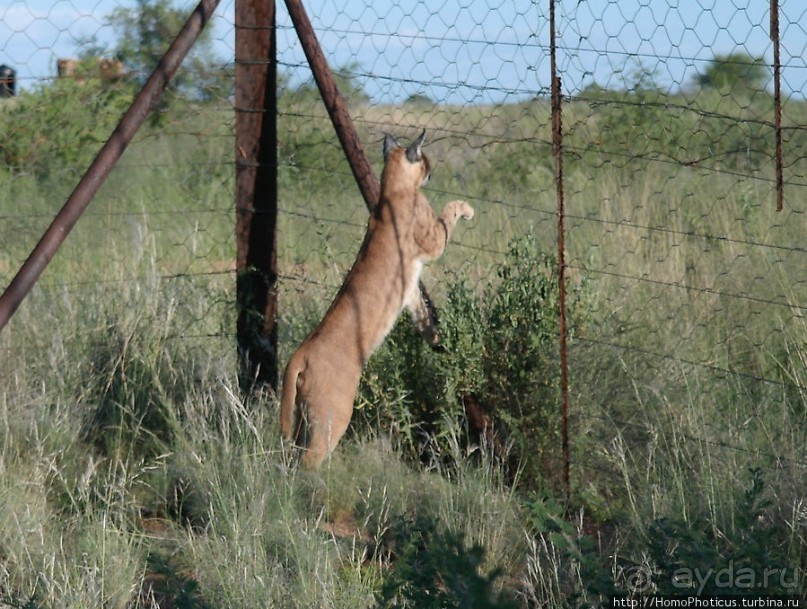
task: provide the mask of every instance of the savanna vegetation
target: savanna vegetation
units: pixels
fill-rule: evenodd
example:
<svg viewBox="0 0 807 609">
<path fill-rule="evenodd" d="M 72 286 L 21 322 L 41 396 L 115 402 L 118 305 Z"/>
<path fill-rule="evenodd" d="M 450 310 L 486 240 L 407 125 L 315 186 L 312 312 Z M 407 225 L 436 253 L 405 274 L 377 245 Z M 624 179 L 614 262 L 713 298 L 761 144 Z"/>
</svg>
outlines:
<svg viewBox="0 0 807 609">
<path fill-rule="evenodd" d="M 571 415 L 571 493 L 567 504 L 561 478 L 555 192 L 546 99 L 494 106 L 451 107 L 420 98 L 399 106 L 376 105 L 353 89 L 353 117 L 377 169 L 382 129 L 408 136 L 425 126 L 435 173 L 427 193 L 436 208 L 457 195 L 471 200 L 478 214 L 424 278 L 441 312 L 442 350 L 429 349 L 404 319 L 367 366 L 350 434 L 318 475 L 296 471 L 279 439 L 275 396 L 239 394 L 234 339 L 232 107 L 222 92 L 199 95 L 180 88 L 139 136 L 0 340 L 0 607 L 172 607 L 572 607 L 609 604 L 614 595 L 701 593 L 803 594 L 807 557 L 807 356 L 803 128 L 786 132 L 787 208 L 777 215 L 772 187 L 770 97 L 749 74 L 721 74 L 719 61 L 688 92 L 662 93 L 645 74 L 625 90 L 588 89 L 565 105 Z M 325 310 L 358 248 L 367 215 L 313 89 L 283 90 L 279 120 L 281 361 L 288 356 Z M 0 106 L 0 284 L 6 286 L 132 97 L 133 82 L 50 82 Z M 791 100 L 784 115 L 790 128 L 807 123 L 807 104 Z M 469 401 L 486 415 L 489 426 L 481 430 L 467 421 Z"/>
</svg>

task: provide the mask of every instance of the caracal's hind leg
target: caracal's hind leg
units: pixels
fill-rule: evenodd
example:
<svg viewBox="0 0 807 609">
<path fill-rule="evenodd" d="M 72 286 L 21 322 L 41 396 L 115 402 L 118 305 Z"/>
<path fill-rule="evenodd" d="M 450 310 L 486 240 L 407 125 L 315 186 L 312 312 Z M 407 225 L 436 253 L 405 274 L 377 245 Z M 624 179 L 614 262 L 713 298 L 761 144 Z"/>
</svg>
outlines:
<svg viewBox="0 0 807 609">
<path fill-rule="evenodd" d="M 352 412 L 352 401 L 345 410 L 334 409 L 328 412 L 315 414 L 309 413 L 307 424 L 307 443 L 303 448 L 302 465 L 307 469 L 316 469 L 329 456 L 344 434 L 349 424 Z"/>
</svg>

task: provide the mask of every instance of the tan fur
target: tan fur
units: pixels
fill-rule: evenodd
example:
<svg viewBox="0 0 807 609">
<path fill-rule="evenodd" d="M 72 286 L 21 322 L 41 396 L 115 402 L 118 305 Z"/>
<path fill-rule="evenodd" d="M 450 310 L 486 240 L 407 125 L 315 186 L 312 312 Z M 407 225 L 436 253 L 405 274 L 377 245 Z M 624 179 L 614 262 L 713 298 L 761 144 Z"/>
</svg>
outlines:
<svg viewBox="0 0 807 609">
<path fill-rule="evenodd" d="M 344 434 L 351 418 L 358 385 L 364 365 L 392 328 L 402 309 L 407 308 L 416 320 L 423 318 L 418 282 L 423 263 L 437 258 L 441 255 L 458 219 L 474 217 L 474 210 L 464 201 L 450 201 L 438 218 L 419 188 L 429 178 L 430 164 L 420 150 L 424 134 L 407 148 L 400 147 L 391 135 L 385 138 L 385 165 L 382 173 L 380 200 L 371 215 L 364 241 L 354 264 L 331 306 L 322 320 L 291 357 L 285 370 L 280 412 L 281 429 L 285 438 L 304 450 L 302 462 L 307 469 L 317 468 L 331 452 Z"/>
</svg>

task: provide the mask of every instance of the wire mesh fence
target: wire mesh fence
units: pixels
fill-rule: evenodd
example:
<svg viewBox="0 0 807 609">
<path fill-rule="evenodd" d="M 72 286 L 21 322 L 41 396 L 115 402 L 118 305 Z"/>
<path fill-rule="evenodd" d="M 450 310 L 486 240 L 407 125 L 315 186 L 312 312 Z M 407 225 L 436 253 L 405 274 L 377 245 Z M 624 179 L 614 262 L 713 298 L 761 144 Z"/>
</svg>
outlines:
<svg viewBox="0 0 807 609">
<path fill-rule="evenodd" d="M 568 271 L 570 283 L 583 286 L 598 320 L 597 332 L 578 332 L 570 353 L 572 403 L 596 406 L 576 410 L 575 433 L 610 437 L 615 429 L 647 424 L 637 422 L 695 392 L 707 396 L 724 421 L 701 420 L 684 439 L 751 452 L 762 461 L 804 463 L 804 453 L 789 440 L 760 456 L 754 438 L 773 429 L 766 400 L 798 403 L 803 392 L 803 354 L 797 344 L 804 328 L 804 250 L 798 236 L 805 226 L 799 194 L 804 185 L 804 10 L 786 1 L 778 6 L 782 91 L 784 211 L 777 213 L 777 159 L 773 71 L 774 39 L 768 5 L 738 2 L 720 5 L 697 2 L 662 4 L 604 2 L 557 3 L 558 37 L 556 53 L 562 86 Z M 365 142 L 377 142 L 391 126 L 411 135 L 425 126 L 436 162 L 431 189 L 433 202 L 462 195 L 478 209 L 473 227 L 463 227 L 430 277 L 439 287 L 453 271 L 484 285 L 516 236 L 528 232 L 538 237 L 544 253 L 553 254 L 556 238 L 556 200 L 551 128 L 549 4 L 511 3 L 504 5 L 405 9 L 355 4 L 347 11 L 325 3 L 316 11 L 315 26 L 340 76 Z M 326 301 L 351 261 L 352 250 L 336 243 L 359 243 L 365 211 L 359 200 L 338 208 L 339 217 L 317 213 L 316 189 L 327 176 L 326 199 L 350 198 L 354 186 L 329 134 L 320 140 L 315 135 L 281 149 L 281 172 L 305 175 L 305 193 L 282 207 L 312 205 L 299 229 L 307 232 L 280 245 L 321 242 L 309 255 L 287 252 L 281 259 L 297 256 L 296 275 L 286 277 L 286 284 L 324 278 L 335 261 Z M 286 98 L 281 97 L 281 133 L 329 133 L 329 124 L 316 99 L 303 100 L 300 95 L 313 92 L 292 32 L 282 25 L 278 59 L 288 75 Z M 743 420 L 724 400 L 738 392 L 757 404 L 752 417 Z M 625 368 L 641 369 L 633 397 L 615 389 Z M 737 431 L 750 424 L 753 434 Z"/>
<path fill-rule="evenodd" d="M 768 442 L 764 459 L 804 465 L 807 455 L 783 426 L 788 417 L 769 408 L 778 400 L 794 413 L 804 408 L 807 287 L 804 198 L 807 181 L 807 51 L 806 10 L 795 0 L 778 2 L 782 113 L 784 210 L 776 212 L 777 187 L 773 82 L 774 47 L 769 4 L 748 0 L 667 2 L 592 0 L 556 3 L 558 68 L 562 95 L 567 279 L 588 322 L 575 330 L 570 355 L 572 402 L 591 404 L 574 422 L 577 435 L 641 426 L 641 409 L 698 393 L 714 394 L 714 410 L 689 437 L 759 456 L 758 436 L 784 433 L 780 453 Z M 434 171 L 427 194 L 435 207 L 452 198 L 466 198 L 478 211 L 473 223 L 460 227 L 444 258 L 431 267 L 425 279 L 439 302 L 449 281 L 463 276 L 480 291 L 493 280 L 514 239 L 531 233 L 548 257 L 556 251 L 557 203 L 551 126 L 549 3 L 479 1 L 439 6 L 368 2 L 310 4 L 310 15 L 374 168 L 380 169 L 382 133 L 391 131 L 405 139 L 425 128 Z M 157 299 L 189 310 L 173 317 L 168 335 L 175 341 L 219 339 L 221 352 L 232 347 L 234 331 L 233 119 L 234 4 L 223 1 L 207 36 L 148 128 L 132 146 L 40 287 L 39 297 L 77 306 L 92 293 L 118 293 L 127 303 L 137 299 L 146 278 Z M 156 59 L 133 15 L 161 2 L 130 5 L 109 0 L 93 4 L 13 2 L 0 12 L 0 61 L 15 69 L 17 96 L 0 100 L 3 176 L 0 281 L 9 282 Z M 288 311 L 324 312 L 360 245 L 368 215 L 331 128 L 289 18 L 278 5 L 278 178 L 280 302 L 287 328 L 298 322 Z M 742 419 L 724 396 L 742 395 L 767 410 Z M 100 59 L 121 61 L 122 73 L 102 75 Z M 58 59 L 77 59 L 78 70 L 57 75 Z M 178 284 L 216 297 L 191 302 Z M 291 331 L 281 330 L 281 349 L 288 354 Z M 727 418 L 720 426 L 710 419 L 716 412 Z M 615 380 L 628 375 L 631 392 Z"/>
</svg>

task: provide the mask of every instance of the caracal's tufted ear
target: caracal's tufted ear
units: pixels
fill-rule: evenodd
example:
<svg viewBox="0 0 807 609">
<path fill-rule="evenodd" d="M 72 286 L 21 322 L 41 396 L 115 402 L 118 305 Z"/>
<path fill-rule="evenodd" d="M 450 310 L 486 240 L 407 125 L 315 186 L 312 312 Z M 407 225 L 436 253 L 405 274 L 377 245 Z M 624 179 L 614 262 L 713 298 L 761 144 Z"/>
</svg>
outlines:
<svg viewBox="0 0 807 609">
<path fill-rule="evenodd" d="M 420 136 L 406 149 L 406 157 L 410 163 L 415 163 L 419 161 L 421 157 L 421 149 L 423 142 L 425 138 L 425 128 Z"/>
<path fill-rule="evenodd" d="M 399 147 L 396 137 L 390 134 L 386 133 L 385 134 L 383 145 L 383 158 L 386 163 L 389 155 L 395 148 Z"/>
</svg>

